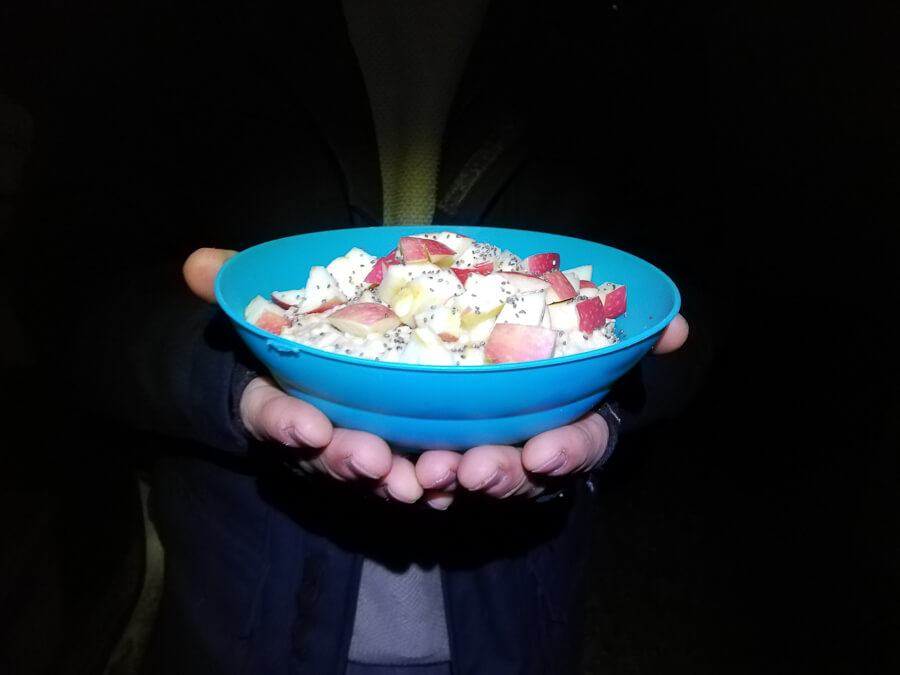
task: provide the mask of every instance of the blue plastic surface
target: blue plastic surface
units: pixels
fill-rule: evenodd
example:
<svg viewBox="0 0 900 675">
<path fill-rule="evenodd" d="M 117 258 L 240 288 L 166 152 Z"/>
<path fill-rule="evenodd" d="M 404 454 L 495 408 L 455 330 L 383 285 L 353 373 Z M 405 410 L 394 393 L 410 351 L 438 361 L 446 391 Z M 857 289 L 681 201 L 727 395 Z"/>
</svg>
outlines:
<svg viewBox="0 0 900 675">
<path fill-rule="evenodd" d="M 631 254 L 595 242 L 539 232 L 501 228 L 449 226 L 409 226 L 328 230 L 275 240 L 246 249 L 227 261 L 216 278 L 216 298 L 246 343 L 284 390 L 319 407 L 337 426 L 375 432 L 397 449 L 416 453 L 429 448 L 460 450 L 487 443 L 517 444 L 542 431 L 571 422 L 600 403 L 614 383 L 648 353 L 664 327 L 675 317 L 680 307 L 680 293 L 670 278 L 655 266 Z M 258 329 L 244 320 L 242 311 L 254 296 L 304 286 L 311 265 L 325 265 L 355 246 L 380 257 L 395 248 L 400 236 L 449 229 L 524 256 L 544 252 L 560 253 L 563 270 L 591 263 L 595 282 L 625 283 L 628 295 L 628 313 L 616 320 L 617 331 L 624 333 L 621 343 L 582 354 L 526 363 L 473 366 L 428 366 L 389 363 L 330 353 L 299 344 Z"/>
</svg>

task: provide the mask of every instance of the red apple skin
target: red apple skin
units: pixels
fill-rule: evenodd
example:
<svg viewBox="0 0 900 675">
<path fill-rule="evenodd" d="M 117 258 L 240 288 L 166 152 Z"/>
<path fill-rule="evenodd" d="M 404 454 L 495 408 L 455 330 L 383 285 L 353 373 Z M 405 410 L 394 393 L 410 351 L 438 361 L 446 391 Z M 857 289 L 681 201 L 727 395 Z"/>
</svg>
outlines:
<svg viewBox="0 0 900 675">
<path fill-rule="evenodd" d="M 495 324 L 485 344 L 485 360 L 489 363 L 511 363 L 546 359 L 552 356 L 558 334 L 555 330 L 537 326 L 514 324 Z"/>
<path fill-rule="evenodd" d="M 418 262 L 430 262 L 437 264 L 448 261 L 452 261 L 456 254 L 455 250 L 444 244 L 434 240 L 416 237 L 401 237 L 398 248 L 405 263 Z"/>
<path fill-rule="evenodd" d="M 532 274 L 540 276 L 554 270 L 558 270 L 560 266 L 560 254 L 549 252 L 536 254 L 526 257 L 524 262 L 527 264 L 529 270 Z"/>
<path fill-rule="evenodd" d="M 623 284 L 607 294 L 603 299 L 605 309 L 607 318 L 615 318 L 625 313 L 627 306 L 627 297 L 626 288 Z"/>
<path fill-rule="evenodd" d="M 298 291 L 275 291 L 271 293 L 271 299 L 275 304 L 284 309 L 288 309 L 299 304 L 299 301 L 302 297 L 304 291 L 300 290 Z"/>
<path fill-rule="evenodd" d="M 398 248 L 400 255 L 405 263 L 424 262 L 428 261 L 428 255 L 425 246 L 426 240 L 415 237 L 400 237 Z"/>
<path fill-rule="evenodd" d="M 474 271 L 482 275 L 488 275 L 494 271 L 494 261 L 484 261 L 486 262 L 479 263 L 474 267 Z"/>
<path fill-rule="evenodd" d="M 577 292 L 568 279 L 560 270 L 553 270 L 541 276 L 551 285 L 548 291 L 548 302 L 556 302 L 565 301 L 576 297 Z"/>
<path fill-rule="evenodd" d="M 327 310 L 341 305 L 346 304 L 346 300 L 333 299 L 329 299 L 318 306 L 305 312 L 307 314 L 314 314 L 323 312 Z"/>
<path fill-rule="evenodd" d="M 401 322 L 394 312 L 388 307 L 379 303 L 368 302 L 349 305 L 337 310 L 328 316 L 328 321 L 342 331 L 363 336 L 368 333 L 384 333 L 398 326 Z"/>
<path fill-rule="evenodd" d="M 388 254 L 377 259 L 368 275 L 364 278 L 364 282 L 375 285 L 380 284 L 383 280 L 384 272 L 386 267 L 391 265 L 400 264 L 401 261 L 397 258 L 398 252 L 396 248 Z"/>
<path fill-rule="evenodd" d="M 384 258 L 380 258 L 375 261 L 371 270 L 364 279 L 365 283 L 376 285 L 381 283 L 383 280 L 386 263 Z"/>
<path fill-rule="evenodd" d="M 594 297 L 577 303 L 576 307 L 579 317 L 579 329 L 583 332 L 590 333 L 597 329 L 602 327 L 605 323 L 606 317 L 603 304 L 599 297 Z"/>
<path fill-rule="evenodd" d="M 580 280 L 579 285 L 579 289 L 591 288 L 596 289 L 599 287 L 594 283 L 587 280 Z"/>
<path fill-rule="evenodd" d="M 470 268 L 459 268 L 451 267 L 450 270 L 456 275 L 460 282 L 464 287 L 466 282 L 466 281 L 471 274 L 475 272 L 475 270 Z"/>
<path fill-rule="evenodd" d="M 271 311 L 263 311 L 253 324 L 266 331 L 276 335 L 280 335 L 283 328 L 288 328 L 291 324 L 290 320 L 286 317 Z"/>
</svg>

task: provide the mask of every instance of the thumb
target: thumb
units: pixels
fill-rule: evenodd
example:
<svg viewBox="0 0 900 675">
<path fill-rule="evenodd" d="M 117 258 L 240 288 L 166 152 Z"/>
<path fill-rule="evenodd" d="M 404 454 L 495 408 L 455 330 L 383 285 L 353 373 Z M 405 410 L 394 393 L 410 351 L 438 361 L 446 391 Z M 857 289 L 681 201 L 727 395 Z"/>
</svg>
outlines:
<svg viewBox="0 0 900 675">
<path fill-rule="evenodd" d="M 215 303 L 214 281 L 219 270 L 226 261 L 238 252 L 230 249 L 208 248 L 200 248 L 193 252 L 186 260 L 183 266 L 183 276 L 188 286 L 192 292 L 205 301 Z"/>
</svg>

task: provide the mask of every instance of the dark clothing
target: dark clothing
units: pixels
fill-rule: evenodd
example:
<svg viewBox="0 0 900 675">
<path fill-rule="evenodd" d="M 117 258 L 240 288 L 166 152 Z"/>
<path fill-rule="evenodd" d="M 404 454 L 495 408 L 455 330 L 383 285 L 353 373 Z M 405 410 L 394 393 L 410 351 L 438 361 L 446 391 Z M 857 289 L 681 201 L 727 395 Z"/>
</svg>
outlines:
<svg viewBox="0 0 900 675">
<path fill-rule="evenodd" d="M 36 232 L 54 241 L 42 258 L 50 274 L 40 279 L 22 269 L 20 295 L 65 290 L 81 298 L 66 335 L 64 362 L 53 364 L 84 385 L 80 423 L 116 421 L 123 429 L 152 433 L 153 512 L 166 552 L 166 588 L 149 670 L 160 673 L 344 673 L 363 555 L 399 566 L 414 561 L 442 566 L 454 675 L 575 673 L 592 509 L 591 491 L 585 477 L 564 481 L 561 496 L 538 503 L 458 503 L 445 513 L 386 505 L 288 472 L 271 450 L 248 444 L 235 418 L 237 395 L 255 366 L 220 313 L 188 295 L 181 282 L 180 263 L 198 246 L 241 248 L 276 237 L 316 230 L 378 223 L 382 206 L 376 144 L 364 88 L 337 3 L 292 3 L 287 7 L 262 1 L 205 9 L 181 3 L 118 17 L 114 31 L 82 34 L 78 61 L 58 101 L 34 93 L 38 138 L 59 133 L 56 144 L 38 148 L 22 214 L 24 250 L 34 252 Z M 518 4 L 493 3 L 464 75 L 446 130 L 435 222 L 542 229 L 592 239 L 630 250 L 671 271 L 691 269 L 666 239 L 674 227 L 646 230 L 647 223 L 623 218 L 632 197 L 621 160 L 629 140 L 627 127 L 614 134 L 617 82 L 608 57 L 617 44 L 608 9 L 589 12 L 578 5 L 523 10 Z M 640 387 L 632 384 L 623 408 L 640 412 Z M 56 120 L 52 106 L 62 100 L 68 113 Z"/>
</svg>

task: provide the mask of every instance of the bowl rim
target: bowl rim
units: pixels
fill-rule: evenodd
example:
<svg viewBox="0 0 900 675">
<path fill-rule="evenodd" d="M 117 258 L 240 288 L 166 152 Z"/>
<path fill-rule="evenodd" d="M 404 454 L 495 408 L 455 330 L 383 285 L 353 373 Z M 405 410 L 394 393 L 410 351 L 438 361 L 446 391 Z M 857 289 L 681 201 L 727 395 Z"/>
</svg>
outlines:
<svg viewBox="0 0 900 675">
<path fill-rule="evenodd" d="M 516 228 L 486 226 L 438 225 L 374 226 L 324 229 L 267 240 L 248 247 L 226 260 L 216 275 L 214 286 L 216 300 L 220 309 L 240 327 L 266 340 L 268 345 L 276 350 L 294 354 L 304 353 L 314 357 L 379 368 L 403 370 L 418 372 L 493 372 L 539 368 L 586 360 L 630 348 L 658 335 L 676 316 L 680 310 L 681 294 L 676 284 L 663 270 L 645 259 L 624 250 L 595 241 L 561 234 Z M 246 253 L 302 237 L 331 232 L 353 232 L 379 230 L 406 230 L 431 228 L 437 231 L 474 230 L 500 230 L 511 233 L 538 234 L 598 245 L 618 254 L 631 258 L 646 266 L 656 273 L 673 295 L 672 307 L 665 317 L 634 335 L 627 335 L 614 344 L 583 352 L 544 359 L 513 363 L 466 365 L 433 365 L 383 361 L 333 352 L 306 345 L 263 330 L 250 323 L 244 318 L 243 313 L 226 301 L 222 287 L 222 280 L 233 266 L 241 264 Z"/>
</svg>

